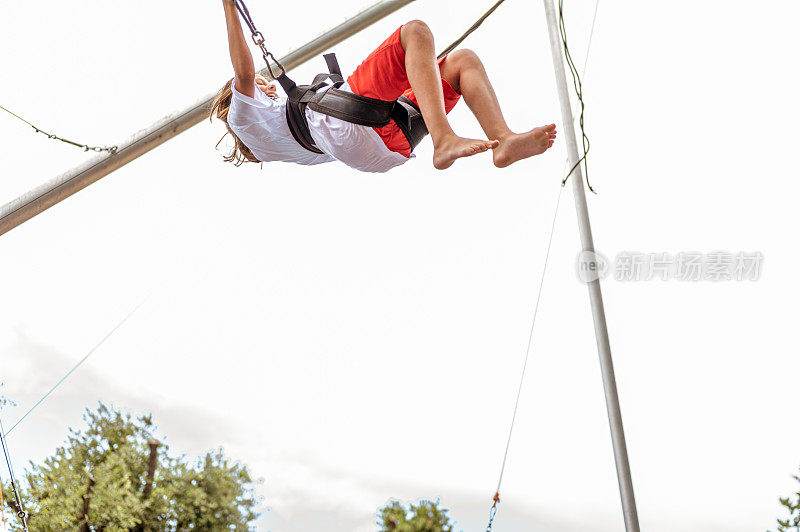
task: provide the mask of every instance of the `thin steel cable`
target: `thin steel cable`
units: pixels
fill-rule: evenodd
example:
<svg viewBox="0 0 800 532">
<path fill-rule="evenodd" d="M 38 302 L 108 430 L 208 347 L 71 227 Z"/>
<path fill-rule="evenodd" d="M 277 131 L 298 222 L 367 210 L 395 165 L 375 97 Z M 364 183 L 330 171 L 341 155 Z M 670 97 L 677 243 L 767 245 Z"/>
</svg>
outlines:
<svg viewBox="0 0 800 532">
<path fill-rule="evenodd" d="M 499 493 L 502 481 L 515 420 L 518 408 L 523 383 L 533 339 L 533 334 L 541 296 L 545 275 L 553 238 L 558 209 L 560 204 L 561 197 L 564 187 L 560 187 L 549 237 L 542 275 L 540 282 L 533 314 L 529 337 L 518 391 L 515 403 L 509 435 L 503 458 L 500 475 L 496 492 Z M 585 73 L 591 47 L 592 37 L 594 30 L 596 17 L 599 4 L 599 0 L 596 3 L 590 36 L 585 59 L 583 71 Z"/>
<path fill-rule="evenodd" d="M 595 6 L 590 33 L 587 45 L 587 49 L 585 55 L 583 68 L 581 74 L 581 78 L 585 80 L 586 68 L 587 68 L 593 37 L 599 4 L 599 0 L 596 0 Z"/>
<path fill-rule="evenodd" d="M 513 412 L 497 485 L 497 489 L 493 498 L 493 504 L 490 510 L 486 532 L 491 532 L 500 499 L 500 491 L 503 479 L 520 400 L 534 335 L 535 325 L 539 307 L 553 240 L 558 211 L 566 179 L 560 185 L 546 250 L 542 274 L 540 281 L 533 313 L 525 355 Z M 593 18 L 582 73 L 585 74 L 588 63 L 599 4 L 599 0 L 596 0 Z M 568 158 L 565 164 L 565 171 L 568 164 Z"/>
<path fill-rule="evenodd" d="M 27 521 L 27 516 L 18 491 L 18 485 L 16 482 L 9 451 L 6 442 L 6 434 L 4 431 L 2 423 L 2 419 L 0 419 L 0 441 L 8 469 L 10 477 L 11 488 L 17 505 L 17 515 L 25 531 L 28 532 Z M 0 484 L 0 490 L 3 488 Z"/>
<path fill-rule="evenodd" d="M 500 499 L 500 491 L 506 465 L 520 400 L 534 335 L 534 331 L 549 260 L 562 193 L 565 186 L 561 182 L 559 188 L 548 240 L 543 266 L 535 303 L 524 360 L 508 435 L 500 471 L 497 487 L 490 510 L 486 532 L 491 532 Z"/>
<path fill-rule="evenodd" d="M 118 150 L 118 146 L 105 147 L 91 146 L 63 138 L 53 134 L 51 134 L 39 128 L 24 118 L 4 107 L 0 105 L 0 109 L 28 125 L 34 129 L 36 133 L 44 134 L 48 139 L 57 140 L 84 149 L 84 151 L 103 152 L 107 152 L 113 154 Z"/>
<path fill-rule="evenodd" d="M 144 303 L 146 299 L 142 301 L 129 313 L 108 333 L 81 359 L 46 393 L 9 429 L 5 436 L 9 434 L 37 408 L 41 404 L 76 370 L 99 348 L 125 323 L 133 316 Z"/>
<path fill-rule="evenodd" d="M 550 255 L 557 219 L 557 217 L 564 186 L 560 184 L 555 207 L 545 254 L 544 263 L 539 285 L 530 328 L 520 380 L 517 393 L 506 445 L 504 453 L 496 492 L 499 493 L 502 482 L 514 426 L 518 409 L 531 348 L 533 343 L 535 325 L 538 312 Z"/>
</svg>

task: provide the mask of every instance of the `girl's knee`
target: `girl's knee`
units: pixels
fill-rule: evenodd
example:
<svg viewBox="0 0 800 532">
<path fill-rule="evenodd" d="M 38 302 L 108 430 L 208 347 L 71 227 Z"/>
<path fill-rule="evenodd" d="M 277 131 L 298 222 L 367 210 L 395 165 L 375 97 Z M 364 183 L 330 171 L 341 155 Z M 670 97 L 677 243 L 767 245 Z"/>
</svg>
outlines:
<svg viewBox="0 0 800 532">
<path fill-rule="evenodd" d="M 475 68 L 483 68 L 480 59 L 474 51 L 467 49 L 459 49 L 447 55 L 440 68 L 442 76 L 455 90 L 459 91 L 461 87 L 461 76 L 463 72 Z"/>
<path fill-rule="evenodd" d="M 447 61 L 451 61 L 461 68 L 479 65 L 482 64 L 480 59 L 474 51 L 470 49 L 458 49 L 448 55 Z"/>
<path fill-rule="evenodd" d="M 401 40 L 406 43 L 408 39 L 418 39 L 433 40 L 433 36 L 432 32 L 427 24 L 420 20 L 413 20 L 403 25 L 401 32 Z"/>
</svg>

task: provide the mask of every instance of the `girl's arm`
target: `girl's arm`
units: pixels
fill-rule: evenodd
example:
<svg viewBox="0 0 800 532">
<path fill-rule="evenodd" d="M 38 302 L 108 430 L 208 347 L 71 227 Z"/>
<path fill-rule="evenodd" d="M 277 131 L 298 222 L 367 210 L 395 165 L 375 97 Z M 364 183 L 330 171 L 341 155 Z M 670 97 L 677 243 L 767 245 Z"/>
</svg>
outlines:
<svg viewBox="0 0 800 532">
<path fill-rule="evenodd" d="M 226 20 L 229 47 L 232 63 L 235 73 L 235 86 L 238 91 L 252 98 L 256 95 L 254 93 L 255 87 L 255 68 L 252 56 L 244 37 L 238 13 L 235 5 L 234 0 L 223 0 Z"/>
</svg>

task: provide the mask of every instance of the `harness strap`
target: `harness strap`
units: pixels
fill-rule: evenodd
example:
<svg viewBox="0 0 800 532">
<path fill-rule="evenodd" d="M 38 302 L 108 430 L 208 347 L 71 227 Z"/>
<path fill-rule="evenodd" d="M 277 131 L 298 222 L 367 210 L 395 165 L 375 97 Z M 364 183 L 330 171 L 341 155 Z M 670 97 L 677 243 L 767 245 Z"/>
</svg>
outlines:
<svg viewBox="0 0 800 532">
<path fill-rule="evenodd" d="M 420 109 L 412 100 L 402 95 L 396 102 L 395 106 L 392 110 L 391 117 L 395 122 L 403 133 L 410 145 L 412 152 L 429 133 Z"/>
<path fill-rule="evenodd" d="M 307 150 L 317 154 L 325 153 L 317 147 L 311 135 L 305 116 L 305 104 L 301 104 L 300 101 L 304 95 L 308 92 L 308 88 L 299 87 L 284 73 L 276 79 L 281 85 L 288 97 L 286 108 L 286 116 L 290 131 L 295 141 Z"/>
<path fill-rule="evenodd" d="M 297 86 L 293 80 L 291 80 L 285 73 L 276 78 L 288 96 L 292 94 L 297 87 Z"/>
<path fill-rule="evenodd" d="M 341 90 L 344 80 L 335 54 L 331 53 L 324 56 L 330 73 L 317 74 L 310 85 L 299 86 L 284 73 L 277 78 L 288 97 L 286 108 L 287 121 L 293 137 L 304 148 L 314 153 L 324 154 L 316 145 L 309 129 L 305 113 L 307 106 L 317 112 L 355 124 L 370 127 L 384 127 L 394 120 L 407 139 L 413 150 L 428 133 L 419 107 L 406 97 L 402 97 L 395 101 L 387 101 L 368 97 Z"/>
<path fill-rule="evenodd" d="M 290 131 L 295 140 L 305 149 L 317 154 L 324 154 L 324 152 L 317 147 L 311 135 L 304 115 L 298 107 L 287 105 L 286 115 Z"/>
<path fill-rule="evenodd" d="M 328 69 L 331 74 L 336 75 L 340 78 L 343 78 L 342 73 L 336 57 L 335 53 L 330 53 L 323 56 L 326 62 Z"/>
<path fill-rule="evenodd" d="M 315 93 L 307 93 L 301 101 L 308 101 L 308 106 L 313 110 L 354 124 L 371 127 L 382 127 L 388 125 L 391 119 L 391 112 L 395 105 L 395 101 L 386 101 L 358 95 L 333 87 L 331 87 L 324 91 Z"/>
</svg>

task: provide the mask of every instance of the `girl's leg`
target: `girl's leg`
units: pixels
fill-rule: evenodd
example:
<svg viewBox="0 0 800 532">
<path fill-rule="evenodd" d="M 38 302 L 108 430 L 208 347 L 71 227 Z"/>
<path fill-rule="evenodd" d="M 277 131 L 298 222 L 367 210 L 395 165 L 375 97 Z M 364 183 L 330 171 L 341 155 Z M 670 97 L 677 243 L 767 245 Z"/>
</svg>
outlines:
<svg viewBox="0 0 800 532">
<path fill-rule="evenodd" d="M 441 82 L 442 77 L 436 61 L 433 35 L 427 25 L 420 21 L 413 21 L 402 26 L 400 35 L 401 43 L 405 52 L 405 64 L 407 76 L 432 138 L 434 146 L 434 165 L 438 170 L 450 167 L 457 158 L 469 156 L 495 148 L 500 144 L 498 140 L 481 140 L 461 138 L 455 134 L 447 121 Z"/>
<path fill-rule="evenodd" d="M 501 140 L 512 133 L 505 121 L 496 95 L 480 60 L 473 51 L 464 49 L 460 49 L 449 54 L 441 66 L 441 75 L 451 86 L 462 94 L 466 103 L 478 120 L 482 128 L 489 138 Z"/>
<path fill-rule="evenodd" d="M 504 167 L 522 159 L 542 153 L 552 145 L 556 135 L 555 124 L 540 127 L 523 134 L 515 134 L 508 127 L 503 116 L 497 97 L 480 60 L 476 54 L 470 50 L 463 49 L 451 53 L 441 65 L 441 76 L 455 89 L 461 92 L 466 103 L 477 119 L 488 138 L 500 140 L 499 147 L 493 151 L 495 166 Z"/>
</svg>

